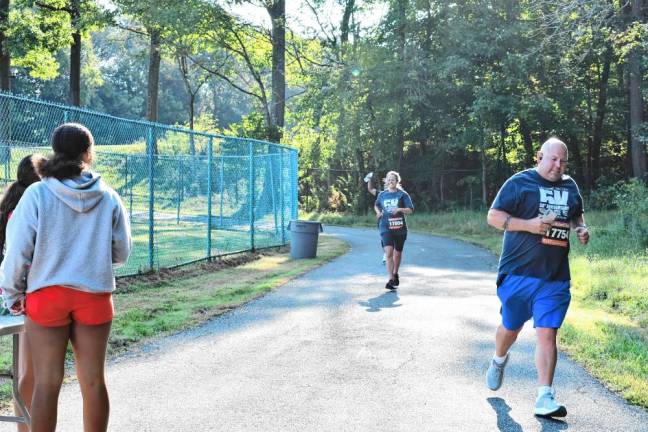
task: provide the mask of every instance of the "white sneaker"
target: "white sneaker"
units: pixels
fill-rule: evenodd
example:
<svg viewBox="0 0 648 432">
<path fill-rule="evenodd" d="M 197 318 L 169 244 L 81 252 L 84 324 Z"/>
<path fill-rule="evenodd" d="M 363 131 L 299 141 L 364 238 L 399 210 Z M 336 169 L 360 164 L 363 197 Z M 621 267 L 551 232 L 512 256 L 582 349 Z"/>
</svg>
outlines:
<svg viewBox="0 0 648 432">
<path fill-rule="evenodd" d="M 510 353 L 507 353 L 506 357 L 503 363 L 500 364 L 495 361 L 495 359 L 491 359 L 490 365 L 487 371 L 486 381 L 488 388 L 494 391 L 498 390 L 501 386 L 503 381 L 504 375 L 504 371 L 510 356 Z"/>
<path fill-rule="evenodd" d="M 559 405 L 555 400 L 554 390 L 552 388 L 551 391 L 545 393 L 539 396 L 538 397 L 535 404 L 534 413 L 535 415 L 543 417 L 564 417 L 568 414 L 565 406 Z"/>
</svg>

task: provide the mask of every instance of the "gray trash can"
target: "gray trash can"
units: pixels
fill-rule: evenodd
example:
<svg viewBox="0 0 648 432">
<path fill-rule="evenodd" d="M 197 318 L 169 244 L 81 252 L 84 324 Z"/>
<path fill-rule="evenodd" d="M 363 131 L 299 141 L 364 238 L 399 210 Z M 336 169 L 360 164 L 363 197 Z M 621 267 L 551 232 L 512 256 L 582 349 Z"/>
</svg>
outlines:
<svg viewBox="0 0 648 432">
<path fill-rule="evenodd" d="M 291 220 L 287 229 L 290 231 L 291 245 L 290 255 L 292 259 L 311 258 L 316 258 L 318 238 L 319 233 L 324 231 L 321 223 L 316 221 Z"/>
</svg>

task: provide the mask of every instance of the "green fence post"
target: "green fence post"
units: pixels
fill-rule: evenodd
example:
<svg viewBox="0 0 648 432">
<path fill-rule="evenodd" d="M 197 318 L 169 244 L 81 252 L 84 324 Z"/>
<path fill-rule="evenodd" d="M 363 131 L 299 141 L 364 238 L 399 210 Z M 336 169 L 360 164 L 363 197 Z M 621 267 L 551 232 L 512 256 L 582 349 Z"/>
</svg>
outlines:
<svg viewBox="0 0 648 432">
<path fill-rule="evenodd" d="M 223 215 L 224 197 L 223 195 L 224 191 L 224 158 L 221 154 L 220 161 L 219 186 L 220 198 L 220 223 L 219 227 L 223 230 Z"/>
<path fill-rule="evenodd" d="M 212 238 L 211 239 L 212 231 L 212 170 L 213 158 L 212 154 L 213 144 L 213 138 L 210 136 L 208 140 L 207 153 L 207 251 L 206 251 L 208 260 L 211 256 Z M 192 156 L 195 158 L 196 156 Z"/>
<path fill-rule="evenodd" d="M 292 219 L 297 219 L 298 217 L 298 169 L 297 152 L 293 150 L 291 153 L 291 186 L 292 190 L 291 205 L 291 213 Z"/>
<path fill-rule="evenodd" d="M 149 266 L 149 270 L 154 269 L 154 133 L 153 128 L 151 125 L 148 130 L 148 157 L 149 179 L 149 241 L 148 246 Z"/>
<path fill-rule="evenodd" d="M 254 211 L 255 204 L 254 195 L 254 184 L 255 180 L 254 165 L 253 142 L 249 142 L 249 196 L 250 210 L 249 214 L 250 224 L 250 248 L 253 252 L 255 250 L 254 227 L 254 218 L 255 220 Z"/>
<path fill-rule="evenodd" d="M 276 201 L 275 195 L 276 191 L 274 187 L 274 172 L 273 174 L 274 166 L 274 154 L 272 153 L 267 156 L 267 160 L 269 167 L 269 171 L 270 181 L 272 193 L 271 192 L 272 205 L 274 221 L 275 231 L 275 235 L 277 234 L 278 222 L 277 214 Z"/>
<path fill-rule="evenodd" d="M 284 213 L 285 215 L 284 206 L 284 190 L 283 183 L 284 185 L 283 176 L 283 159 L 284 151 L 280 148 L 279 169 L 279 180 L 280 200 L 281 222 L 281 231 L 282 245 L 286 245 L 285 236 L 285 226 Z"/>
<path fill-rule="evenodd" d="M 184 165 L 182 156 L 179 156 L 177 160 L 179 164 L 178 177 L 177 181 L 176 202 L 177 217 L 176 218 L 176 224 L 179 225 L 180 219 L 181 202 L 183 198 L 184 182 L 184 178 L 183 174 L 184 170 Z"/>
<path fill-rule="evenodd" d="M 129 156 L 125 154 L 124 175 L 124 186 L 123 195 L 124 197 L 128 194 L 130 189 L 129 212 L 129 219 L 132 223 L 132 190 L 129 186 Z"/>
</svg>

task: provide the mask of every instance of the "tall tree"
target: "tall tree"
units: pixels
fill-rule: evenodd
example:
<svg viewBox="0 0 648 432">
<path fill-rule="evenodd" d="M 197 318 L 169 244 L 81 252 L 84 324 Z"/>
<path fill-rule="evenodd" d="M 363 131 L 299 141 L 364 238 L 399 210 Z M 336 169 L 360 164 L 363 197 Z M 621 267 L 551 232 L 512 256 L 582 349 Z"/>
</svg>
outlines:
<svg viewBox="0 0 648 432">
<path fill-rule="evenodd" d="M 285 58 L 286 46 L 286 21 L 285 0 L 272 0 L 265 3 L 266 10 L 270 16 L 272 24 L 272 31 L 271 35 L 272 47 L 272 63 L 271 86 L 272 90 L 271 111 L 272 122 L 271 131 L 271 140 L 278 142 L 281 140 L 283 126 L 284 128 L 285 110 L 286 78 L 286 62 Z"/>
<path fill-rule="evenodd" d="M 63 13 L 67 15 L 70 25 L 71 38 L 70 51 L 69 92 L 69 103 L 76 106 L 81 106 L 81 66 L 82 44 L 82 35 L 91 28 L 106 21 L 108 15 L 98 7 L 94 0 L 67 0 L 63 3 L 55 0 L 41 0 L 34 3 L 44 10 L 54 13 Z"/>
<path fill-rule="evenodd" d="M 10 68 L 11 64 L 8 38 L 6 36 L 6 30 L 8 29 L 9 19 L 9 12 L 10 0 L 0 0 L 0 90 L 9 91 L 11 90 L 11 72 Z"/>
<path fill-rule="evenodd" d="M 632 172 L 633 176 L 642 179 L 646 177 L 646 158 L 645 145 L 640 135 L 643 124 L 644 110 L 644 104 L 642 92 L 642 70 L 640 48 L 638 46 L 633 48 L 629 55 L 628 61 L 629 79 L 630 127 L 631 132 L 630 143 L 630 149 L 632 164 Z M 629 28 L 637 31 L 639 26 L 646 22 L 643 7 L 643 0 L 631 0 L 630 11 L 626 5 L 626 12 L 629 17 Z"/>
</svg>

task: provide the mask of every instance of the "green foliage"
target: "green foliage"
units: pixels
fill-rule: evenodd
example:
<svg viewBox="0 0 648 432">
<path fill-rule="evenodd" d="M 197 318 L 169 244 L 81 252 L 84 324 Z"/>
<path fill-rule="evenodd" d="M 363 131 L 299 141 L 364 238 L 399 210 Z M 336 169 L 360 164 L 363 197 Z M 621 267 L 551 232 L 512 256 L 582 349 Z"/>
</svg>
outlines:
<svg viewBox="0 0 648 432">
<path fill-rule="evenodd" d="M 624 230 L 626 230 L 628 235 L 636 246 L 648 250 L 648 189 L 645 183 L 636 179 L 634 179 L 629 182 L 622 185 L 619 189 L 615 202 L 620 211 Z"/>
</svg>

